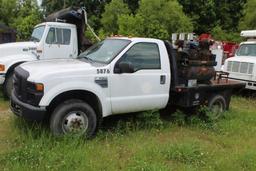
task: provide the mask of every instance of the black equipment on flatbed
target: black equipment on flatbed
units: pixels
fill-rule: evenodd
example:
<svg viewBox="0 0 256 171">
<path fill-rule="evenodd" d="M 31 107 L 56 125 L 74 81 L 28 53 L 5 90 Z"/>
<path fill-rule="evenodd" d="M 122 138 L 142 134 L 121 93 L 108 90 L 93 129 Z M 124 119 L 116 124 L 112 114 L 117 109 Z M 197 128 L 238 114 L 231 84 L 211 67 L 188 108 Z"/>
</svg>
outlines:
<svg viewBox="0 0 256 171">
<path fill-rule="evenodd" d="M 171 80 L 170 95 L 169 104 L 171 105 L 183 107 L 185 108 L 202 105 L 209 105 L 215 97 L 222 97 L 218 99 L 224 99 L 225 107 L 226 111 L 229 107 L 230 100 L 231 98 L 232 92 L 241 90 L 245 87 L 244 83 L 237 82 L 228 80 L 227 73 L 221 72 L 217 72 L 210 70 L 212 72 L 207 72 L 198 76 L 197 77 L 195 72 L 195 77 L 191 76 L 187 77 L 179 72 L 183 72 L 183 67 L 180 63 L 181 59 L 180 58 L 178 50 L 173 48 L 172 44 L 165 40 L 165 45 L 167 49 L 171 66 Z M 215 65 L 214 58 L 211 53 L 208 53 L 207 50 L 203 49 L 204 52 L 199 51 L 196 53 L 207 53 L 210 60 L 206 60 L 206 64 L 208 61 L 211 69 Z M 204 64 L 199 65 L 199 70 L 208 66 Z M 186 56 L 187 59 L 192 57 Z M 214 64 L 211 67 L 210 63 Z M 184 55 L 190 55 L 188 53 Z M 183 55 L 183 51 L 181 54 Z"/>
</svg>

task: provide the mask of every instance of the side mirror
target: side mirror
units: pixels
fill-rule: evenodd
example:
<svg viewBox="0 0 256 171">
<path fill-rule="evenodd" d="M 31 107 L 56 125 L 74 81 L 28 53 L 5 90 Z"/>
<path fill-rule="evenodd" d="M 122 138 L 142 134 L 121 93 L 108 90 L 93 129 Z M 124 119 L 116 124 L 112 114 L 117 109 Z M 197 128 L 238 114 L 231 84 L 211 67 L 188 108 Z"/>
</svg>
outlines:
<svg viewBox="0 0 256 171">
<path fill-rule="evenodd" d="M 134 73 L 135 71 L 134 72 L 134 67 L 131 62 L 120 62 L 115 68 L 114 72 L 117 73 Z"/>
</svg>

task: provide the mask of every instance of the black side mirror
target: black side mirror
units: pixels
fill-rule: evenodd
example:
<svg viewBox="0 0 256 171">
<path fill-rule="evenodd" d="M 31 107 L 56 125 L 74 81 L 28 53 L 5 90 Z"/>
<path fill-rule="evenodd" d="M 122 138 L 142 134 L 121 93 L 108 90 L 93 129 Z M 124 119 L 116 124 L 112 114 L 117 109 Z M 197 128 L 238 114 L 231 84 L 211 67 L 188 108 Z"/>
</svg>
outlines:
<svg viewBox="0 0 256 171">
<path fill-rule="evenodd" d="M 134 73 L 135 72 L 134 67 L 131 62 L 120 62 L 115 68 L 114 72 L 117 73 Z"/>
</svg>

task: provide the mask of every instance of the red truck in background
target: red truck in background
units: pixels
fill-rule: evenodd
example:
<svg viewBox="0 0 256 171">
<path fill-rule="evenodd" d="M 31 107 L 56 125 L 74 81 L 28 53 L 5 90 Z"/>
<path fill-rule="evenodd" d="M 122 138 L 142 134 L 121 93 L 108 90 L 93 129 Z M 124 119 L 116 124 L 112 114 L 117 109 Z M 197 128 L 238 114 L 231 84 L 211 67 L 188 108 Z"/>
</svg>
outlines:
<svg viewBox="0 0 256 171">
<path fill-rule="evenodd" d="M 239 44 L 232 42 L 225 41 L 221 42 L 223 43 L 224 57 L 226 54 L 226 58 L 229 58 L 235 56 L 236 50 L 238 49 L 239 45 Z"/>
</svg>

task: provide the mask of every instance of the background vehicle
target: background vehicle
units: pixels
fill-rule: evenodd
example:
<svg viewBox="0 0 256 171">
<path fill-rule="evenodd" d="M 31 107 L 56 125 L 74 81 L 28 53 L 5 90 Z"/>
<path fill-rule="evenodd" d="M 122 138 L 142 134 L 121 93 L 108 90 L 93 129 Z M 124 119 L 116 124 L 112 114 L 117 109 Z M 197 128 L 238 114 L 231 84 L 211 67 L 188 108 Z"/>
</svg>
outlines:
<svg viewBox="0 0 256 171">
<path fill-rule="evenodd" d="M 171 105 L 187 108 L 203 105 L 207 105 L 213 111 L 216 118 L 220 117 L 222 112 L 228 109 L 233 89 L 243 88 L 244 84 L 221 79 L 211 80 L 215 75 L 214 69 L 215 61 L 215 56 L 210 53 L 209 48 L 209 42 L 201 42 L 198 47 L 188 43 L 184 49 L 173 49 L 171 44 L 158 39 L 138 38 L 114 37 L 105 40 L 96 44 L 80 55 L 78 59 L 50 60 L 23 64 L 15 69 L 14 80 L 14 89 L 11 100 L 11 109 L 17 115 L 30 120 L 41 120 L 45 118 L 50 118 L 50 128 L 55 135 L 70 133 L 81 133 L 89 137 L 95 134 L 102 118 L 110 115 L 142 111 L 156 109 L 163 109 Z"/>
<path fill-rule="evenodd" d="M 12 80 L 14 68 L 22 63 L 30 61 L 45 59 L 62 58 L 76 58 L 79 53 L 87 48 L 91 45 L 89 41 L 84 37 L 84 32 L 86 28 L 87 21 L 85 17 L 86 12 L 84 9 L 76 8 L 67 8 L 51 15 L 46 18 L 47 22 L 36 25 L 32 34 L 29 42 L 21 42 L 1 44 L 0 47 L 0 83 L 3 87 L 4 94 L 8 97 L 10 96 L 12 87 Z"/>
<path fill-rule="evenodd" d="M 255 67 L 256 63 L 256 38 L 255 40 L 256 34 L 256 30 L 250 30 L 246 31 L 242 31 L 240 35 L 248 40 L 241 43 L 237 52 L 233 58 L 229 58 L 225 61 L 224 70 L 224 71 L 229 72 L 229 78 L 235 80 L 246 83 L 246 89 L 255 90 L 256 90 L 256 71 Z"/>
</svg>

